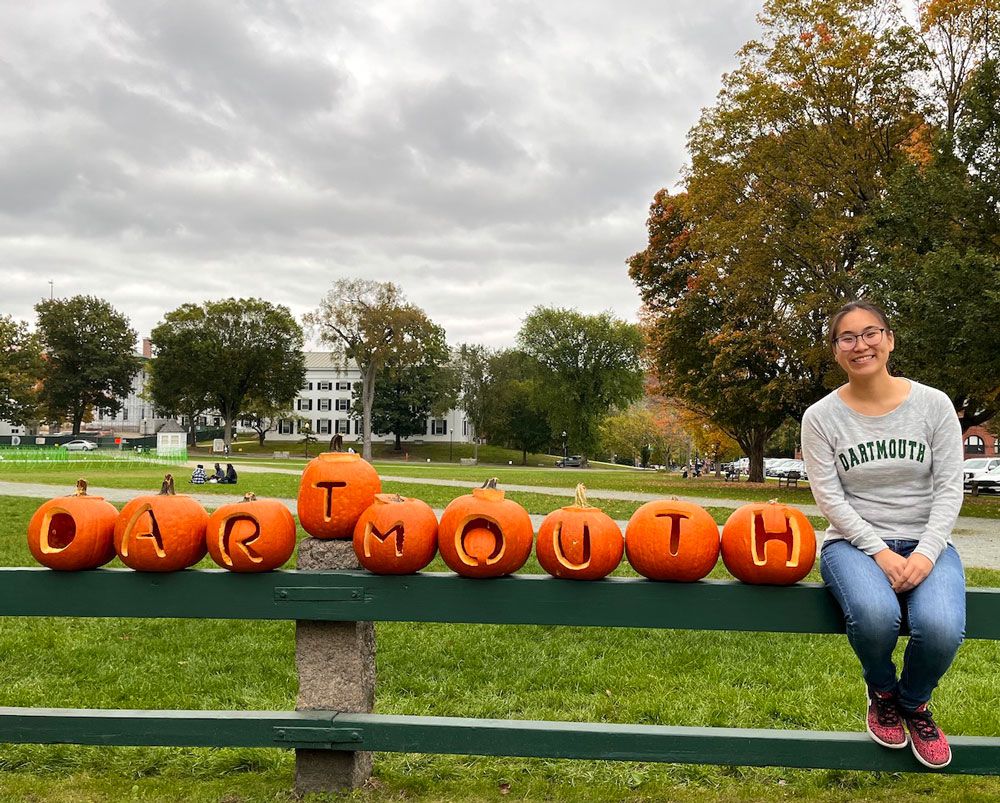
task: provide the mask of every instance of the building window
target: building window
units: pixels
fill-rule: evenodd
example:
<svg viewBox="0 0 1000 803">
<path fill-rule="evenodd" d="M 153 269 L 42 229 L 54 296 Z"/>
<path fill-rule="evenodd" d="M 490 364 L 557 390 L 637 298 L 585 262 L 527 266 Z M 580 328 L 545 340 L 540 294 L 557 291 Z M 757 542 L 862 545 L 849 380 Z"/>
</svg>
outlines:
<svg viewBox="0 0 1000 803">
<path fill-rule="evenodd" d="M 303 385 L 302 391 L 303 390 L 309 391 L 313 390 L 313 384 L 312 382 L 308 382 Z"/>
<path fill-rule="evenodd" d="M 316 386 L 318 391 L 328 391 L 332 389 L 332 383 L 328 381 L 324 381 L 322 382 L 318 382 Z"/>
<path fill-rule="evenodd" d="M 337 381 L 335 386 L 336 390 L 340 391 L 345 390 L 351 390 L 352 388 L 351 382 L 347 381 Z"/>
<path fill-rule="evenodd" d="M 331 430 L 331 420 L 322 418 L 317 420 L 317 428 L 316 430 L 317 434 L 330 434 Z"/>
<path fill-rule="evenodd" d="M 279 434 L 294 434 L 294 421 L 290 419 L 282 419 L 279 421 L 278 430 Z"/>
<path fill-rule="evenodd" d="M 350 434 L 350 419 L 337 419 L 336 424 L 336 433 L 341 434 Z"/>
<path fill-rule="evenodd" d="M 977 435 L 972 435 L 965 439 L 965 452 L 969 454 L 985 454 L 985 443 L 983 439 Z"/>
<path fill-rule="evenodd" d="M 127 408 L 123 407 L 122 410 L 122 420 L 127 422 L 128 418 L 128 412 Z"/>
<path fill-rule="evenodd" d="M 337 398 L 336 401 L 336 411 L 349 411 L 350 409 L 351 400 L 346 398 Z"/>
<path fill-rule="evenodd" d="M 326 398 L 318 400 L 318 411 L 327 411 L 331 410 L 331 399 Z"/>
<path fill-rule="evenodd" d="M 361 434 L 362 422 L 360 419 L 353 419 L 353 432 L 356 436 Z"/>
<path fill-rule="evenodd" d="M 311 399 L 298 399 L 296 409 L 302 411 L 309 411 L 313 409 Z"/>
<path fill-rule="evenodd" d="M 447 423 L 446 419 L 431 419 L 431 435 L 443 435 L 447 434 Z"/>
<path fill-rule="evenodd" d="M 469 423 L 467 419 L 463 419 L 462 429 L 462 433 L 463 437 L 467 437 L 469 434 Z"/>
<path fill-rule="evenodd" d="M 296 433 L 302 434 L 304 428 L 311 430 L 312 428 L 312 423 L 310 420 L 298 419 L 296 421 Z"/>
</svg>

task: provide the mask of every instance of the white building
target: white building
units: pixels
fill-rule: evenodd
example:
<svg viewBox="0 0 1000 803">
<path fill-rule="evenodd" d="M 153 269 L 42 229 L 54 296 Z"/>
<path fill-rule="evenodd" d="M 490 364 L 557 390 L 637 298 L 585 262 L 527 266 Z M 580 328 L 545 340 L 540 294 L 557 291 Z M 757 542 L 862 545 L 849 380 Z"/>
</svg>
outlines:
<svg viewBox="0 0 1000 803">
<path fill-rule="evenodd" d="M 347 442 L 361 440 L 361 420 L 351 418 L 352 395 L 355 384 L 360 384 L 361 374 L 357 368 L 347 368 L 332 358 L 328 352 L 305 352 L 306 377 L 304 385 L 294 402 L 292 412 L 295 417 L 280 420 L 276 431 L 268 433 L 267 438 L 274 441 L 292 441 L 301 439 L 303 426 L 308 422 L 313 434 L 322 441 L 340 433 Z M 470 428 L 462 410 L 452 410 L 440 418 L 427 418 L 425 434 L 408 437 L 404 442 L 471 442 Z M 394 442 L 394 436 L 387 434 L 372 437 L 383 438 L 388 442 Z"/>
</svg>

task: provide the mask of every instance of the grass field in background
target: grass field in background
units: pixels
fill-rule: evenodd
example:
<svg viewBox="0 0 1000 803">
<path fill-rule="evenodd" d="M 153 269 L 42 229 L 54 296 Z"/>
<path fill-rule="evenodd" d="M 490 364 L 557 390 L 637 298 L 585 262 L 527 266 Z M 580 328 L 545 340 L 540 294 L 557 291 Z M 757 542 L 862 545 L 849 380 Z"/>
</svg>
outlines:
<svg viewBox="0 0 1000 803">
<path fill-rule="evenodd" d="M 754 727 L 857 731 L 861 729 L 863 690 L 853 654 L 842 636 L 664 631 L 642 629 L 378 623 L 378 713 L 735 727 Z M 4 658 L 4 683 L 0 685 L 0 705 L 62 707 L 292 709 L 295 695 L 293 624 L 282 622 L 20 618 L 0 619 L 0 653 Z M 819 800 L 886 800 L 929 795 L 938 800 L 992 800 L 1000 796 L 1000 779 L 637 763 L 397 754 L 376 754 L 374 785 L 348 797 L 364 801 L 431 800 L 758 800 L 780 798 Z M 95 800 L 292 801 L 293 753 L 277 749 L 134 748 L 26 745 L 0 745 L 0 800 L 91 801 Z M 1000 735 L 1000 709 L 995 705 L 1000 643 L 968 641 L 935 698 L 935 712 L 946 731 L 971 735 Z M 25 541 L 26 524 L 40 500 L 0 496 L 0 565 L 32 565 Z M 999 586 L 1000 572 L 969 571 L 970 584 Z M 539 571 L 533 559 L 522 571 Z"/>
</svg>

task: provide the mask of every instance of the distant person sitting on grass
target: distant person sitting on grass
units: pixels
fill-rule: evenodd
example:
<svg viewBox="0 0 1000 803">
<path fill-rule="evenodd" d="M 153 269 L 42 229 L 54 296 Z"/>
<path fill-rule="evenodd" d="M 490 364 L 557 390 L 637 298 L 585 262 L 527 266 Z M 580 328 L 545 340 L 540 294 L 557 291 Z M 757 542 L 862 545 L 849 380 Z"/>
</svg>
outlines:
<svg viewBox="0 0 1000 803">
<path fill-rule="evenodd" d="M 206 473 L 202 464 L 198 464 L 192 474 L 190 481 L 193 484 L 205 484 L 207 480 Z"/>
<path fill-rule="evenodd" d="M 237 484 L 237 472 L 231 463 L 227 463 L 224 479 L 219 481 L 226 484 Z"/>
<path fill-rule="evenodd" d="M 221 483 L 226 481 L 226 475 L 219 463 L 215 463 L 214 468 L 214 472 L 208 481 L 211 482 Z"/>
</svg>

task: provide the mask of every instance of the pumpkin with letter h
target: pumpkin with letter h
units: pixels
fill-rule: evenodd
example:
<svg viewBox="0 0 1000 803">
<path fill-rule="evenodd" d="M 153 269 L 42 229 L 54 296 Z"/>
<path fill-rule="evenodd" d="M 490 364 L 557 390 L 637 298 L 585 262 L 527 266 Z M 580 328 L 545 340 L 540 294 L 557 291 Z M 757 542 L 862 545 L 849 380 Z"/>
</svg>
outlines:
<svg viewBox="0 0 1000 803">
<path fill-rule="evenodd" d="M 772 500 L 766 503 L 753 503 L 742 506 L 732 513 L 723 528 L 721 550 L 723 560 L 728 570 L 738 579 L 751 584 L 791 585 L 804 578 L 811 571 L 816 555 L 816 540 L 814 530 L 807 517 L 796 508 Z"/>
</svg>

